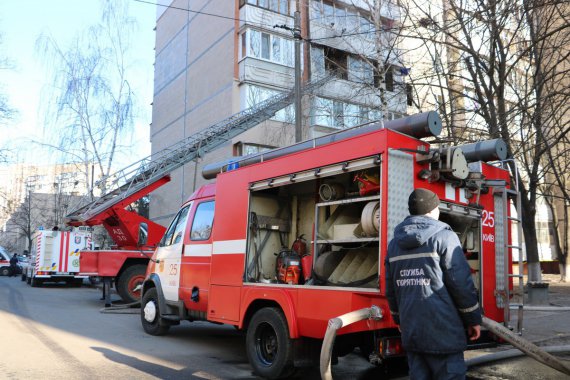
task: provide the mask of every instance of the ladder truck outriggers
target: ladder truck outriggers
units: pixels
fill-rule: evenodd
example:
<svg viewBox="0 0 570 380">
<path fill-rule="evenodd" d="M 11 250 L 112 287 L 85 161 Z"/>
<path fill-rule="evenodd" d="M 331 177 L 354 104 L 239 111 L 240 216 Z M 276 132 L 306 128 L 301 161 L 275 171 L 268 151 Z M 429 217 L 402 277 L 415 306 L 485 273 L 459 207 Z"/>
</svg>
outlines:
<svg viewBox="0 0 570 380">
<path fill-rule="evenodd" d="M 115 244 L 111 249 L 95 250 L 81 250 L 80 255 L 80 275 L 100 278 L 103 282 L 103 292 L 106 306 L 111 306 L 110 289 L 113 285 L 123 300 L 128 303 L 137 303 L 140 299 L 140 286 L 144 279 L 148 261 L 165 230 L 163 226 L 143 217 L 130 209 L 130 205 L 170 181 L 170 174 L 176 169 L 200 157 L 249 129 L 272 117 L 277 112 L 293 102 L 295 92 L 291 91 L 274 95 L 252 107 L 239 112 L 169 147 L 130 165 L 100 181 L 105 187 L 106 191 L 99 197 L 90 201 L 66 216 L 66 224 L 70 226 L 103 226 Z M 302 93 L 311 93 L 327 82 L 330 78 L 326 76 L 305 84 L 302 88 Z"/>
<path fill-rule="evenodd" d="M 485 316 L 497 322 L 508 324 L 512 290 L 511 225 L 509 192 L 513 192 L 508 171 L 496 163 L 506 158 L 506 146 L 502 140 L 492 140 L 459 146 L 436 147 L 420 138 L 437 136 L 442 128 L 440 117 L 434 111 L 399 119 L 345 130 L 286 147 L 205 166 L 202 173 L 205 179 L 216 179 L 194 192 L 172 220 L 150 261 L 142 288 L 141 321 L 144 330 L 151 335 L 161 335 L 183 320 L 229 324 L 246 331 L 246 348 L 249 361 L 256 373 L 266 378 L 279 378 L 288 375 L 295 367 L 317 363 L 329 319 L 366 308 L 371 310 L 370 317 L 339 329 L 334 344 L 334 355 L 341 356 L 358 347 L 376 364 L 403 355 L 398 330 L 389 313 L 384 284 L 384 262 L 387 246 L 396 225 L 408 215 L 407 198 L 414 188 L 423 187 L 436 192 L 440 199 L 441 220 L 449 224 L 459 237 L 472 272 Z"/>
</svg>

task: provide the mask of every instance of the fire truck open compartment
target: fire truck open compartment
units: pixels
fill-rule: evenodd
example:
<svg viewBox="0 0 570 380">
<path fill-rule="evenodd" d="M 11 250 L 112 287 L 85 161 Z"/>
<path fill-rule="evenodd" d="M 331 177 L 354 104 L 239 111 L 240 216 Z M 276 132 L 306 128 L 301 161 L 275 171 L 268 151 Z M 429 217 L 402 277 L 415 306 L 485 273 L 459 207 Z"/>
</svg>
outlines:
<svg viewBox="0 0 570 380">
<path fill-rule="evenodd" d="M 279 283 L 276 273 L 277 255 L 284 250 L 289 251 L 297 238 L 302 235 L 307 241 L 307 254 L 311 254 L 310 261 L 313 271 L 310 279 L 288 285 L 352 287 L 378 289 L 379 249 L 380 234 L 378 225 L 380 205 L 379 183 L 380 173 L 379 156 L 340 163 L 251 184 L 245 276 L 245 281 L 251 283 Z M 303 260 L 306 266 L 309 260 Z"/>
<path fill-rule="evenodd" d="M 439 220 L 448 224 L 458 236 L 466 259 L 471 269 L 472 277 L 476 288 L 481 291 L 481 254 L 482 249 L 481 240 L 481 211 L 473 208 L 452 204 L 445 202 L 441 202 L 440 209 L 440 216 Z"/>
</svg>

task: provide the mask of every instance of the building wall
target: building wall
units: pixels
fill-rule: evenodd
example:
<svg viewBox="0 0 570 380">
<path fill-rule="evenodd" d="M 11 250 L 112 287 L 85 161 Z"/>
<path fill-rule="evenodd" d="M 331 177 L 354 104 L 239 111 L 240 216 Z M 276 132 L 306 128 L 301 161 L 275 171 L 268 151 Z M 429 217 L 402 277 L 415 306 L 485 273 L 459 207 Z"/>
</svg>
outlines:
<svg viewBox="0 0 570 380">
<path fill-rule="evenodd" d="M 151 136 L 152 153 L 156 153 L 210 126 L 275 94 L 294 89 L 293 40 L 291 31 L 273 25 L 285 25 L 292 29 L 296 0 L 285 1 L 241 0 L 210 1 L 172 0 L 171 7 L 157 12 L 154 94 Z M 288 145 L 294 142 L 294 112 L 289 108 L 233 139 L 200 159 L 198 163 L 192 162 L 171 173 L 171 181 L 151 194 L 150 218 L 159 223 L 167 225 L 180 206 L 198 186 L 206 182 L 199 173 L 204 164 L 224 160 L 232 156 L 257 149 Z M 303 97 L 303 140 L 355 125 L 357 120 L 363 122 L 378 116 L 381 103 L 377 95 L 379 85 L 351 82 L 347 73 L 344 78 L 334 78 L 314 95 Z M 302 0 L 300 9 L 302 21 L 302 35 L 311 39 L 313 33 L 319 38 L 318 49 L 337 49 L 346 62 L 355 60 L 359 54 L 371 58 L 375 45 L 369 40 L 349 36 L 340 38 L 333 37 L 341 31 L 338 22 L 360 21 L 354 26 L 361 28 L 362 19 L 355 16 L 367 14 L 366 2 L 332 1 L 332 15 L 337 23 L 337 27 L 313 21 L 324 4 L 321 0 Z M 302 43 L 302 79 L 307 80 L 317 79 L 322 73 L 311 71 L 313 61 L 319 57 L 311 55 L 312 43 Z M 405 94 L 395 91 L 388 93 L 386 116 L 390 118 L 406 113 Z M 315 104 L 326 105 L 327 117 L 315 118 Z M 395 13 L 393 7 L 386 5 L 381 10 L 383 20 Z M 399 62 L 395 59 L 389 63 L 395 65 Z M 280 9 L 268 9 L 275 6 Z"/>
<path fill-rule="evenodd" d="M 77 164 L 45 165 L 21 164 L 14 164 L 10 165 L 5 165 L 0 168 L 0 230 L 5 229 L 5 225 L 10 215 L 26 198 L 30 192 L 35 193 L 66 194 L 79 195 L 87 193 L 88 185 L 79 170 Z"/>
<path fill-rule="evenodd" d="M 151 140 L 152 152 L 155 153 L 234 113 L 234 55 L 235 26 L 233 20 L 208 16 L 203 14 L 168 8 L 161 13 L 157 21 L 156 32 L 156 49 L 153 111 L 151 131 Z M 190 164 L 171 173 L 172 181 L 151 194 L 150 217 L 159 223 L 167 224 L 180 205 L 192 192 L 195 187 L 194 164 Z M 223 16 L 230 18 L 234 18 L 234 1 L 219 2 L 176 0 L 170 4 L 174 7 Z M 218 156 L 224 157 L 232 153 L 226 146 Z"/>
</svg>

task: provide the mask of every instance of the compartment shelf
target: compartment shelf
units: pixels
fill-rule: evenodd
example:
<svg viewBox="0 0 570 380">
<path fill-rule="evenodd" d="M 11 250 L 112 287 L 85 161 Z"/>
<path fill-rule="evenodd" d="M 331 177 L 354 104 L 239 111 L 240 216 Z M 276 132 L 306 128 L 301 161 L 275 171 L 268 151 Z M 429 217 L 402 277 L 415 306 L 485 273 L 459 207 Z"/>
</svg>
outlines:
<svg viewBox="0 0 570 380">
<path fill-rule="evenodd" d="M 317 240 L 316 243 L 319 244 L 333 244 L 351 243 L 372 242 L 377 242 L 379 241 L 379 237 L 367 237 L 361 238 L 356 237 L 352 238 L 339 239 L 321 240 Z"/>
</svg>

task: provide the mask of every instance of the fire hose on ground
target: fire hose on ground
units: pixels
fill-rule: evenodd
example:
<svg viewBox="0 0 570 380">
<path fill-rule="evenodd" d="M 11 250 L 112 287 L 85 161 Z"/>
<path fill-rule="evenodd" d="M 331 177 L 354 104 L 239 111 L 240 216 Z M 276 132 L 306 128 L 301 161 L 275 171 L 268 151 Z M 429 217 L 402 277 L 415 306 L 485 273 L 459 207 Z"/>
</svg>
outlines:
<svg viewBox="0 0 570 380">
<path fill-rule="evenodd" d="M 326 380 L 332 380 L 331 361 L 334 341 L 339 329 L 359 321 L 367 319 L 382 319 L 382 310 L 375 305 L 370 308 L 366 308 L 354 311 L 329 320 L 328 325 L 323 342 L 320 358 L 320 367 L 321 379 Z M 554 356 L 550 354 L 545 350 L 522 338 L 505 327 L 498 323 L 484 316 L 482 325 L 499 337 L 510 343 L 525 354 L 546 365 L 565 374 L 570 375 L 570 367 Z M 473 365 L 480 364 L 486 361 L 501 359 L 500 355 L 509 355 L 502 353 L 492 354 L 500 357 L 496 359 L 490 357 L 491 355 L 486 356 L 486 360 L 477 358 L 465 362 L 469 365 Z M 569 346 L 563 346 L 556 349 L 550 348 L 550 352 L 563 352 L 568 351 Z M 512 356 L 504 356 L 507 358 Z"/>
<path fill-rule="evenodd" d="M 514 333 L 502 325 L 486 317 L 483 317 L 482 325 L 499 337 L 510 343 L 521 351 L 527 355 L 544 364 L 565 374 L 570 375 L 570 367 L 557 358 L 546 351 Z"/>
</svg>

